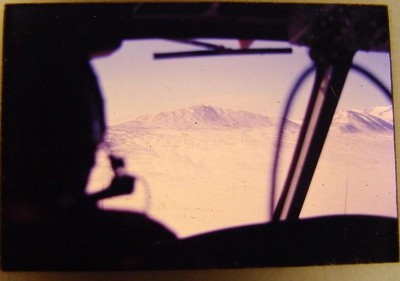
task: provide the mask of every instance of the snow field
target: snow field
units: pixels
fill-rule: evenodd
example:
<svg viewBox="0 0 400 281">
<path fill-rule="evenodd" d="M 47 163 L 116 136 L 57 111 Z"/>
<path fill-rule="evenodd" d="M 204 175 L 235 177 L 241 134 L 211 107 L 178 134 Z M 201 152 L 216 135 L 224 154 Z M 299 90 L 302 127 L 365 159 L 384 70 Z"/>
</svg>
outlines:
<svg viewBox="0 0 400 281">
<path fill-rule="evenodd" d="M 182 121 L 186 128 L 159 128 L 165 121 L 158 119 L 158 125 L 138 128 L 128 124 L 111 127 L 108 138 L 112 152 L 125 158 L 127 172 L 139 176 L 135 192 L 131 195 L 107 199 L 99 203 L 101 208 L 143 212 L 166 225 L 180 237 L 185 237 L 214 230 L 235 226 L 265 222 L 269 219 L 270 185 L 273 152 L 275 148 L 276 126 L 242 127 L 212 125 L 211 128 L 187 128 L 187 123 Z M 344 122 L 341 118 L 341 122 L 334 125 L 329 135 L 300 217 L 309 217 L 334 214 L 369 214 L 395 217 L 397 213 L 393 132 L 385 130 L 380 131 L 362 130 L 352 133 L 345 133 L 340 128 Z M 104 151 L 100 151 L 98 155 L 97 168 L 93 171 L 87 192 L 91 193 L 108 185 L 113 175 Z M 292 126 L 285 131 L 278 184 L 282 186 L 289 166 L 299 130 L 296 126 Z M 150 197 L 146 190 L 147 184 L 150 190 Z M 231 120 L 225 113 L 224 120 Z M 248 119 L 245 124 L 253 124 Z M 165 124 L 171 124 L 168 119 Z M 214 116 L 214 121 L 219 119 Z"/>
</svg>

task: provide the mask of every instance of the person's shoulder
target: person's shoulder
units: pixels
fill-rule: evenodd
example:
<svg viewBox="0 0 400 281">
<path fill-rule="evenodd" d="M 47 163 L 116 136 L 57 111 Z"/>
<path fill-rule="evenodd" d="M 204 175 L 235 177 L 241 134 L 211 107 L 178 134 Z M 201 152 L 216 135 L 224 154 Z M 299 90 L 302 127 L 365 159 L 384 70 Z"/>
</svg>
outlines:
<svg viewBox="0 0 400 281">
<path fill-rule="evenodd" d="M 112 210 L 100 210 L 92 214 L 92 224 L 104 225 L 110 231 L 125 233 L 131 233 L 130 235 L 142 236 L 163 238 L 168 240 L 172 239 L 176 239 L 175 233 L 166 226 L 154 219 L 142 213 L 124 211 Z"/>
</svg>

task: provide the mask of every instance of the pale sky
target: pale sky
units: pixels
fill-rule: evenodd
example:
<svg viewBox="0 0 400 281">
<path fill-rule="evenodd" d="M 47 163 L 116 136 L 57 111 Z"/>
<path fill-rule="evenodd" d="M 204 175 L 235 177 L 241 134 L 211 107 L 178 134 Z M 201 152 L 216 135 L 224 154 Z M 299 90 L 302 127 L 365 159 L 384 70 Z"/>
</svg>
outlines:
<svg viewBox="0 0 400 281">
<path fill-rule="evenodd" d="M 293 47 L 293 54 L 207 57 L 154 60 L 153 53 L 198 50 L 202 48 L 163 40 L 145 40 L 125 41 L 120 49 L 109 56 L 93 60 L 92 64 L 98 77 L 106 104 L 107 122 L 113 124 L 128 120 L 140 115 L 165 111 L 201 104 L 216 106 L 236 110 L 245 110 L 273 117 L 280 117 L 286 97 L 300 73 L 311 64 L 308 54 L 308 49 L 304 47 L 290 46 L 285 42 L 254 42 L 251 47 L 258 48 L 267 47 Z M 355 109 L 390 104 L 380 92 L 368 81 L 357 74 L 351 73 L 346 84 L 339 110 Z M 388 53 L 359 52 L 353 61 L 364 66 L 381 79 L 387 87 L 390 87 L 390 58 Z M 295 110 L 291 118 L 298 119 L 302 117 L 313 79 L 310 77 L 296 100 L 296 105 L 299 110 Z M 237 40 L 201 40 L 238 49 L 239 45 Z"/>
</svg>

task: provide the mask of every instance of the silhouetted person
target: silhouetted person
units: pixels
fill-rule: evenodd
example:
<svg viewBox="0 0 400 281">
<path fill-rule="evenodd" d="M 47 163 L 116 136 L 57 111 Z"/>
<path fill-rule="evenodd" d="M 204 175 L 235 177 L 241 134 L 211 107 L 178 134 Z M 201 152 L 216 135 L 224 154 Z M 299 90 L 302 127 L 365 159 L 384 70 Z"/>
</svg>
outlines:
<svg viewBox="0 0 400 281">
<path fill-rule="evenodd" d="M 99 210 L 85 192 L 88 176 L 94 164 L 94 158 L 97 147 L 103 140 L 105 129 L 102 98 L 94 75 L 88 60 L 92 54 L 115 50 L 119 45 L 118 30 L 106 16 L 115 12 L 110 6 L 97 10 L 83 5 L 79 7 L 59 5 L 18 5 L 7 6 L 5 17 L 2 151 L 3 156 L 2 217 L 2 260 L 4 269 L 19 270 L 118 269 L 131 268 L 151 249 L 161 243 L 175 240 L 175 235 L 162 225 L 140 214 Z"/>
</svg>

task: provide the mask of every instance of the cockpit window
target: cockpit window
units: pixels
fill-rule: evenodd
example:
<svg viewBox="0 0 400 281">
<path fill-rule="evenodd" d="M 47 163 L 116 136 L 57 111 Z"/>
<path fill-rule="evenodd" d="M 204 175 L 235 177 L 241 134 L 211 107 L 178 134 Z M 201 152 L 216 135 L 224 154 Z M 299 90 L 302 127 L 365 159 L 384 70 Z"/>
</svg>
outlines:
<svg viewBox="0 0 400 281">
<path fill-rule="evenodd" d="M 309 217 L 327 215 L 359 214 L 397 217 L 395 163 L 393 105 L 372 82 L 353 71 L 349 75 L 335 115 L 316 170 L 301 214 L 302 218 Z M 359 52 L 354 59 L 354 63 L 362 65 L 370 70 L 390 89 L 390 59 L 387 53 L 374 54 Z"/>
<path fill-rule="evenodd" d="M 108 185 L 112 175 L 106 155 L 111 152 L 125 159 L 127 172 L 138 177 L 134 194 L 105 200 L 99 203 L 102 208 L 130 210 L 143 212 L 167 225 L 182 237 L 235 226 L 267 222 L 271 216 L 269 206 L 271 193 L 270 180 L 280 118 L 290 89 L 300 73 L 311 64 L 307 48 L 290 46 L 286 43 L 262 41 L 246 42 L 253 47 L 264 48 L 273 47 L 294 49 L 291 54 L 246 55 L 154 60 L 153 54 L 197 50 L 197 47 L 170 40 L 151 40 L 125 41 L 119 51 L 108 57 L 92 60 L 104 95 L 109 129 L 104 144 L 98 154 L 97 167 L 92 173 L 87 192 L 92 193 Z M 391 116 L 391 106 L 362 78 L 352 78 L 347 82 L 340 109 L 334 123 L 302 213 L 303 217 L 342 213 L 363 213 L 396 216 L 393 137 L 393 120 L 387 120 L 379 115 Z M 283 185 L 300 129 L 312 85 L 312 76 L 302 87 L 285 128 L 278 174 L 278 188 Z M 389 77 L 388 55 L 362 54 L 359 59 L 369 65 L 384 64 L 385 80 Z M 363 120 L 369 119 L 385 127 L 384 131 L 367 130 L 355 131 Z M 242 46 L 238 40 L 206 40 L 201 42 L 237 49 Z M 358 200 L 368 192 L 368 200 Z M 377 208 L 369 208 L 372 198 Z M 375 170 L 377 175 L 365 171 Z M 363 98 L 370 94 L 374 98 Z M 388 189 L 379 189 L 381 185 Z"/>
</svg>

